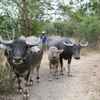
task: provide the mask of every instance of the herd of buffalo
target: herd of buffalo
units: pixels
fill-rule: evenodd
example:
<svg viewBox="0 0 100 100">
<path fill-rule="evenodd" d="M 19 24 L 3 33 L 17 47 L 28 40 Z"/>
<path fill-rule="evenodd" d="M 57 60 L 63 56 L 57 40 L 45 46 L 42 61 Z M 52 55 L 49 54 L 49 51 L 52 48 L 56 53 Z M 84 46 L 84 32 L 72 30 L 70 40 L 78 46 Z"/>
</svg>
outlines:
<svg viewBox="0 0 100 100">
<path fill-rule="evenodd" d="M 24 95 L 24 99 L 27 100 L 29 96 L 29 92 L 28 91 L 27 86 L 32 86 L 33 84 L 33 72 L 36 67 L 37 74 L 36 81 L 38 84 L 40 81 L 39 70 L 41 62 L 43 55 L 43 48 L 41 39 L 34 36 L 26 37 L 23 36 L 18 39 L 14 40 L 4 40 L 0 35 L 0 48 L 3 49 L 4 49 L 5 54 L 10 65 L 13 69 L 14 73 L 15 73 L 18 80 L 18 85 L 17 92 L 20 93 L 23 91 L 22 87 L 21 86 L 21 75 L 24 74 Z M 72 57 L 73 56 L 75 57 L 73 58 L 77 60 L 80 59 L 80 52 L 81 48 L 87 46 L 88 44 L 89 43 L 83 44 L 81 42 L 73 44 L 68 38 L 59 36 L 54 36 L 54 35 L 50 37 L 47 40 L 48 58 L 50 69 L 49 81 L 52 81 L 52 78 L 54 74 L 58 80 L 58 67 L 59 63 L 61 67 L 61 72 L 62 76 L 64 74 L 63 69 L 63 59 L 68 60 L 68 76 L 72 76 L 72 74 L 70 70 L 70 66 Z"/>
</svg>

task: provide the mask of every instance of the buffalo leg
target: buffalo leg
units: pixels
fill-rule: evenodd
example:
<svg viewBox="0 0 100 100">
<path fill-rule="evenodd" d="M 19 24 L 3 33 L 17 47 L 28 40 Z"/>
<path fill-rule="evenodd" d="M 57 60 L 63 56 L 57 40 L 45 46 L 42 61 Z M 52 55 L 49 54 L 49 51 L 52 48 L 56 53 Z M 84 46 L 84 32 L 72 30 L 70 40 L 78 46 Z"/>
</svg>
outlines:
<svg viewBox="0 0 100 100">
<path fill-rule="evenodd" d="M 33 70 L 31 70 L 30 73 L 30 77 L 29 86 L 33 86 L 33 73 L 34 75 Z"/>
<path fill-rule="evenodd" d="M 28 84 L 28 80 L 30 72 L 29 70 L 26 76 L 25 74 L 24 83 L 24 99 L 27 100 L 28 100 L 29 96 L 28 89 L 27 90 Z"/>
<path fill-rule="evenodd" d="M 57 64 L 55 71 L 56 69 L 56 79 L 58 79 L 58 66 Z"/>
<path fill-rule="evenodd" d="M 22 89 L 21 82 L 21 78 L 19 74 L 17 73 L 15 73 L 18 80 L 18 86 L 17 93 L 22 93 Z"/>
<path fill-rule="evenodd" d="M 39 71 L 40 66 L 39 65 L 36 69 L 37 73 L 36 82 L 39 83 L 40 83 Z"/>
<path fill-rule="evenodd" d="M 70 70 L 70 65 L 72 57 L 68 59 L 68 76 L 73 76 Z"/>
<path fill-rule="evenodd" d="M 50 69 L 49 80 L 50 81 L 52 81 L 53 74 L 54 70 L 52 65 L 50 63 L 49 65 Z"/>
<path fill-rule="evenodd" d="M 63 60 L 60 56 L 60 61 L 61 71 L 61 75 L 64 75 L 63 68 Z"/>
<path fill-rule="evenodd" d="M 49 80 L 50 81 L 52 81 L 53 73 L 54 69 L 52 69 L 50 68 Z"/>
<path fill-rule="evenodd" d="M 54 68 L 53 75 L 56 76 L 57 75 L 56 70 L 57 72 L 57 68 L 55 67 L 58 67 L 54 65 L 53 70 Z"/>
</svg>

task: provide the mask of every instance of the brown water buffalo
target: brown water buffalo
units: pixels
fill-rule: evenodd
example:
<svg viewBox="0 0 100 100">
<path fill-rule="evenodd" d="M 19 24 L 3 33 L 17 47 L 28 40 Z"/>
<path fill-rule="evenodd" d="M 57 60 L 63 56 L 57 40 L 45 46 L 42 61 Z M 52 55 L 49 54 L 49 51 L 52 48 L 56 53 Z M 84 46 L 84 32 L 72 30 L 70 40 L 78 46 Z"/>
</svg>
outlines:
<svg viewBox="0 0 100 100">
<path fill-rule="evenodd" d="M 58 50 L 57 47 L 51 46 L 49 49 L 48 57 L 50 70 L 49 81 L 52 81 L 52 77 L 55 73 L 56 77 L 57 80 L 58 78 L 58 71 L 59 59 L 59 55 L 64 51 L 62 50 Z"/>
</svg>

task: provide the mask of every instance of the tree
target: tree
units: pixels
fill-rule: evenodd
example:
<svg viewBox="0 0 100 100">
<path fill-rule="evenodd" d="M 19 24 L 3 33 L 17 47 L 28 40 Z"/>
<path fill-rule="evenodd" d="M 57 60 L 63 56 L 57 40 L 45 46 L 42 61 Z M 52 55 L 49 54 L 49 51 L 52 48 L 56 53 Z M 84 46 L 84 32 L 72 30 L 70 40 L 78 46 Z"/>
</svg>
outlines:
<svg viewBox="0 0 100 100">
<path fill-rule="evenodd" d="M 42 0 L 43 1 L 39 0 L 38 1 L 36 0 L 10 0 L 6 2 L 7 1 L 1 0 L 3 5 L 4 5 L 4 7 L 10 8 L 12 12 L 13 18 L 18 20 L 20 27 L 24 27 L 23 28 L 27 30 L 25 32 L 23 29 L 24 35 L 26 32 L 26 36 L 29 36 L 33 34 L 32 32 L 35 28 L 36 29 L 37 24 L 41 24 L 44 20 L 45 18 L 45 14 L 47 18 L 47 16 L 45 12 L 44 13 L 45 9 L 52 9 L 51 4 L 50 6 L 50 1 L 46 2 L 48 1 Z M 31 20 L 32 21 L 37 22 L 34 24 L 32 24 Z"/>
<path fill-rule="evenodd" d="M 16 32 L 16 33 L 20 33 L 18 34 L 16 34 L 16 36 L 17 36 L 21 33 L 18 32 L 20 31 L 16 28 L 18 28 L 18 24 L 17 20 L 14 20 L 14 19 L 10 17 L 11 12 L 10 11 L 6 9 L 6 10 L 3 15 L 1 13 L 0 20 L 0 34 L 2 34 L 2 36 L 7 37 L 10 39 L 10 38 L 14 39 L 15 38 L 15 30 Z"/>
<path fill-rule="evenodd" d="M 86 1 L 84 2 L 84 0 L 77 0 L 78 3 L 80 3 L 80 7 L 82 10 L 84 12 L 89 15 L 90 14 L 100 14 L 100 1 L 98 0 L 92 0 Z M 83 1 L 84 3 L 82 3 Z"/>
</svg>

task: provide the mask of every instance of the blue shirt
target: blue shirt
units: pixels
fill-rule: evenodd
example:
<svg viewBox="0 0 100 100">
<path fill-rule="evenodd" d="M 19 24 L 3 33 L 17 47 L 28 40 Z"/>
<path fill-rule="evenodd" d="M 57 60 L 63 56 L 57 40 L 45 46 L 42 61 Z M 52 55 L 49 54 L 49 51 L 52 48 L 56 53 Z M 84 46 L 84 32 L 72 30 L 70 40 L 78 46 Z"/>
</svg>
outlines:
<svg viewBox="0 0 100 100">
<path fill-rule="evenodd" d="M 40 36 L 40 40 L 41 38 L 43 43 L 46 42 L 46 35 L 42 36 Z"/>
</svg>

